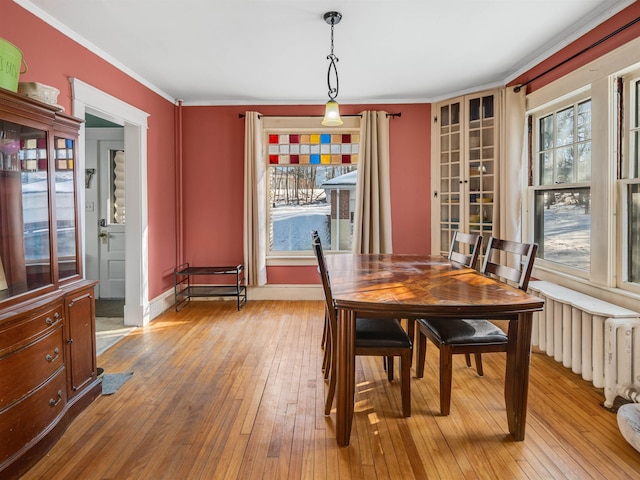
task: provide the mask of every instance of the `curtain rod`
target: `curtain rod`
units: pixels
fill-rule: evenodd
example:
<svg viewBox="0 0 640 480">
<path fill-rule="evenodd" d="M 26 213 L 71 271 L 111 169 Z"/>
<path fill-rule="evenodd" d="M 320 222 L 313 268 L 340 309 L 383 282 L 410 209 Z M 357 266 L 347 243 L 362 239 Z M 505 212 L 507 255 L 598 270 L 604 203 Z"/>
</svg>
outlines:
<svg viewBox="0 0 640 480">
<path fill-rule="evenodd" d="M 299 117 L 312 118 L 317 117 L 319 118 L 324 116 L 322 115 L 265 115 L 259 114 L 258 116 L 259 118 L 268 117 Z M 398 112 L 396 113 L 387 113 L 386 116 L 389 117 L 401 117 L 402 113 Z M 363 117 L 359 114 L 355 114 L 353 115 L 342 115 L 342 117 Z M 245 118 L 246 114 L 240 113 L 238 118 Z"/>
<path fill-rule="evenodd" d="M 604 37 L 559 63 L 520 85 L 514 87 L 514 92 L 520 92 L 521 88 L 544 76 L 572 60 L 592 49 L 611 38 L 629 28 L 640 21 L 640 16 L 625 25 L 610 33 Z"/>
</svg>

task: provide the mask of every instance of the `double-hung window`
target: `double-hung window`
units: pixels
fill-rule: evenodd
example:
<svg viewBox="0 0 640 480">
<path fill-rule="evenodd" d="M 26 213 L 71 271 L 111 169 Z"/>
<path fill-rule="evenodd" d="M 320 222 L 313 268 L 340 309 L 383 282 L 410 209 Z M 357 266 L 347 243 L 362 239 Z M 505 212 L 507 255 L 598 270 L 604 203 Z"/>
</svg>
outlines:
<svg viewBox="0 0 640 480">
<path fill-rule="evenodd" d="M 267 257 L 306 255 L 311 249 L 311 231 L 318 230 L 325 251 L 351 251 L 360 140 L 359 122 L 345 122 L 346 128 L 304 127 L 304 119 L 289 119 L 288 125 L 271 126 L 276 120 L 270 119 L 273 123 L 265 125 L 266 160 L 268 164 L 268 222 Z M 317 117 L 313 122 L 319 124 Z"/>
<path fill-rule="evenodd" d="M 524 236 L 539 243 L 534 275 L 539 279 L 554 282 L 634 310 L 640 297 L 640 48 L 640 39 L 636 39 L 585 66 L 527 94 L 527 104 L 529 124 L 529 169 L 524 230 Z"/>
<path fill-rule="evenodd" d="M 640 71 L 637 70 L 623 77 L 622 87 L 624 94 L 623 106 L 621 112 L 627 112 L 622 115 L 624 122 L 621 131 L 622 156 L 623 160 L 622 165 L 623 169 L 620 193 L 623 214 L 621 215 L 622 225 L 621 247 L 622 255 L 622 283 L 635 290 L 640 289 Z"/>
<path fill-rule="evenodd" d="M 534 114 L 533 153 L 532 157 L 534 177 L 533 198 L 533 223 L 534 241 L 539 245 L 538 258 L 555 264 L 555 269 L 586 273 L 590 272 L 591 240 L 591 127 L 591 98 L 580 97 L 572 99 Z"/>
</svg>

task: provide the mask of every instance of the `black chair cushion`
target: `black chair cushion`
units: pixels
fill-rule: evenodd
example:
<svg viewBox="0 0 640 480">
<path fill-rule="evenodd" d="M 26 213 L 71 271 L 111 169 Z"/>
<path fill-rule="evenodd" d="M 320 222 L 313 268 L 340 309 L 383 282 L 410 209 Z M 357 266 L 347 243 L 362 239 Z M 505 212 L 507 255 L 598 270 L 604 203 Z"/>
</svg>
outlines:
<svg viewBox="0 0 640 480">
<path fill-rule="evenodd" d="M 371 348 L 412 348 L 412 343 L 406 332 L 397 320 L 374 319 L 364 318 L 356 318 L 356 338 L 355 342 L 356 348 L 360 347 Z"/>
<path fill-rule="evenodd" d="M 507 343 L 508 337 L 502 330 L 492 323 L 486 320 L 444 319 L 431 320 L 425 319 L 419 319 L 419 323 L 431 331 L 441 344 L 450 345 L 475 344 L 500 344 Z"/>
</svg>

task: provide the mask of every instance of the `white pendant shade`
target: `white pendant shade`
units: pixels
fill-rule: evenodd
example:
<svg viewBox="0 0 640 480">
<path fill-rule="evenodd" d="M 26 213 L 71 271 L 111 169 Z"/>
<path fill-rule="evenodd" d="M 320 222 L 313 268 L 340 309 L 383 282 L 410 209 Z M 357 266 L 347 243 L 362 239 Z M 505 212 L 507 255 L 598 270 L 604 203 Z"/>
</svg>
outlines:
<svg viewBox="0 0 640 480">
<path fill-rule="evenodd" d="M 321 123 L 324 126 L 339 126 L 343 124 L 343 122 L 340 116 L 339 105 L 335 100 L 331 100 L 326 103 L 325 115 Z"/>
</svg>

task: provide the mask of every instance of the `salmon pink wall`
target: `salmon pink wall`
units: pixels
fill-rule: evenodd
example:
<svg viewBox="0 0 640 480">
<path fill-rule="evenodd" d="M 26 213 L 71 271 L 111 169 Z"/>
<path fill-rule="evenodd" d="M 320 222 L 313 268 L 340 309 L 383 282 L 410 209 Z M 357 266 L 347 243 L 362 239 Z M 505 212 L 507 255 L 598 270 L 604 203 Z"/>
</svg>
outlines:
<svg viewBox="0 0 640 480">
<path fill-rule="evenodd" d="M 184 260 L 195 265 L 235 265 L 243 262 L 244 122 L 237 117 L 244 109 L 237 107 L 183 107 L 183 165 L 182 169 L 183 199 L 183 218 Z"/>
<path fill-rule="evenodd" d="M 529 81 L 527 93 L 530 93 L 548 84 L 630 41 L 640 36 L 640 2 L 636 1 L 631 5 L 585 34 L 581 37 L 509 83 L 509 85 L 519 85 Z M 566 61 L 549 73 L 544 73 L 548 70 Z M 622 28 L 633 21 L 637 22 L 627 28 Z M 582 51 L 597 43 L 598 45 L 584 52 Z M 621 31 L 604 40 L 608 36 L 620 29 Z M 543 75 L 538 79 L 534 80 L 538 75 Z"/>
<path fill-rule="evenodd" d="M 244 121 L 238 116 L 248 110 L 258 111 L 265 115 L 321 115 L 323 105 L 305 106 L 183 107 L 183 200 L 185 260 L 195 264 L 242 263 L 244 128 Z M 428 253 L 430 249 L 430 224 L 431 218 L 429 193 L 430 181 L 430 104 L 404 104 L 400 105 L 341 105 L 342 115 L 356 114 L 364 110 L 382 110 L 392 113 L 400 112 L 401 116 L 390 119 L 390 172 L 394 252 L 402 253 Z M 268 284 L 293 284 L 318 283 L 317 269 L 313 267 L 268 267 Z"/>
<path fill-rule="evenodd" d="M 71 114 L 71 89 L 69 78 L 74 77 L 150 114 L 148 121 L 148 198 L 149 278 L 141 281 L 148 281 L 150 299 L 173 287 L 172 274 L 176 256 L 174 199 L 175 195 L 174 160 L 175 156 L 174 131 L 174 104 L 160 96 L 87 50 L 10 0 L 0 0 L 0 17 L 3 21 L 0 36 L 20 48 L 28 65 L 28 72 L 20 77 L 21 81 L 38 82 L 53 86 L 61 91 L 57 101 Z"/>
</svg>

